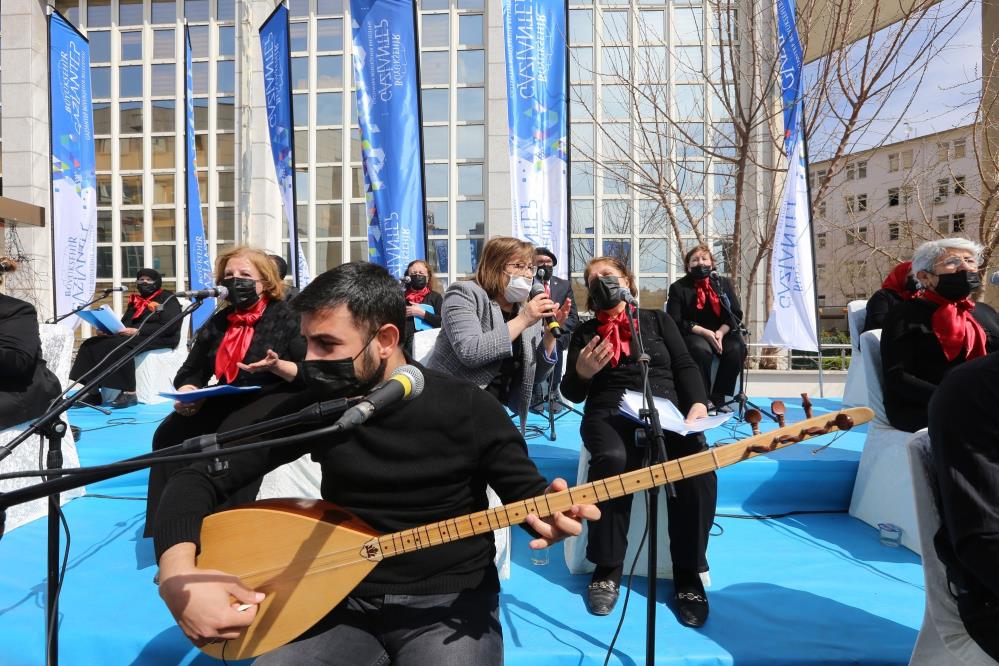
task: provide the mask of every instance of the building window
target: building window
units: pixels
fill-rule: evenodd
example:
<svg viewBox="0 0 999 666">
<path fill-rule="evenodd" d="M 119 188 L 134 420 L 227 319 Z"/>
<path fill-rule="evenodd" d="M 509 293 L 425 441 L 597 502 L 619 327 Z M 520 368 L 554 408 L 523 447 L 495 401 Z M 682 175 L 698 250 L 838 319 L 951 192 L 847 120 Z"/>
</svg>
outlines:
<svg viewBox="0 0 999 666">
<path fill-rule="evenodd" d="M 846 245 L 855 245 L 856 235 L 854 231 L 848 231 L 844 234 L 846 235 L 845 242 Z"/>
<path fill-rule="evenodd" d="M 900 201 L 899 192 L 899 188 L 888 188 L 888 206 L 898 206 Z"/>
<path fill-rule="evenodd" d="M 888 172 L 898 172 L 900 167 L 899 153 L 890 153 L 888 156 Z"/>
<path fill-rule="evenodd" d="M 888 225 L 888 234 L 889 240 L 895 241 L 900 239 L 900 226 L 898 222 L 890 222 Z"/>
<path fill-rule="evenodd" d="M 911 169 L 913 162 L 913 150 L 907 150 L 901 152 L 902 166 L 903 169 Z"/>
<path fill-rule="evenodd" d="M 937 162 L 939 163 L 946 162 L 948 158 L 949 154 L 949 142 L 937 142 Z"/>
<path fill-rule="evenodd" d="M 959 233 L 965 230 L 965 213 L 955 213 L 952 217 L 952 231 L 955 233 Z"/>
<path fill-rule="evenodd" d="M 966 194 L 967 192 L 965 185 L 966 181 L 966 176 L 955 176 L 954 181 L 954 195 L 956 196 Z"/>
<path fill-rule="evenodd" d="M 934 198 L 934 203 L 941 203 L 947 200 L 949 192 L 949 179 L 937 179 L 937 187 L 936 194 Z"/>
<path fill-rule="evenodd" d="M 857 194 L 857 211 L 862 212 L 867 211 L 868 198 L 866 194 Z"/>
<path fill-rule="evenodd" d="M 848 163 L 845 168 L 845 176 L 847 181 L 855 180 L 856 175 L 855 170 L 855 163 Z"/>
<path fill-rule="evenodd" d="M 905 185 L 901 188 L 902 200 L 902 204 L 905 205 L 912 203 L 912 195 L 913 189 L 911 185 Z"/>
<path fill-rule="evenodd" d="M 825 232 L 817 233 L 816 237 L 817 247 L 820 248 L 825 248 L 827 243 L 827 236 Z"/>
<path fill-rule="evenodd" d="M 966 156 L 966 139 L 958 139 L 953 142 L 954 158 L 962 158 Z"/>
<path fill-rule="evenodd" d="M 868 228 L 865 226 L 860 226 L 857 231 L 857 235 L 859 239 L 865 242 L 868 240 L 868 234 L 867 236 Z"/>
<path fill-rule="evenodd" d="M 945 215 L 941 216 L 936 217 L 938 231 L 942 234 L 946 234 L 950 233 L 950 216 Z"/>
<path fill-rule="evenodd" d="M 862 179 L 866 178 L 867 174 L 867 160 L 863 160 L 856 163 L 857 179 Z"/>
<path fill-rule="evenodd" d="M 817 213 L 819 217 L 826 217 L 826 201 L 823 200 L 818 206 Z"/>
<path fill-rule="evenodd" d="M 853 195 L 845 196 L 845 202 L 846 210 L 849 214 L 855 212 L 856 206 L 856 199 Z"/>
</svg>

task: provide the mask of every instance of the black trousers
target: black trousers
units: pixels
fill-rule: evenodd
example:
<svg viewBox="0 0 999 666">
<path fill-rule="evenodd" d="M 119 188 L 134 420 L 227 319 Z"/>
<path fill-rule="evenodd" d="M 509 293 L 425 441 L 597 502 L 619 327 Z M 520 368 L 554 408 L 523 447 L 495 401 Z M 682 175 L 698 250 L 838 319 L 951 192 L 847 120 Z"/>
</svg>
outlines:
<svg viewBox="0 0 999 666">
<path fill-rule="evenodd" d="M 667 498 L 668 527 L 673 568 L 702 573 L 708 570 L 706 555 L 708 536 L 714 520 L 717 495 L 717 481 L 715 472 L 675 482 L 676 498 Z M 646 449 L 635 446 L 634 436 L 640 425 L 610 410 L 602 410 L 584 415 L 581 427 L 583 443 L 591 457 L 587 481 L 593 481 L 641 468 Z M 633 497 L 628 495 L 597 504 L 603 514 L 600 520 L 588 523 L 587 559 L 598 566 L 617 566 L 623 564 L 627 549 L 627 538 Z M 701 435 L 682 436 L 666 432 L 666 448 L 668 457 L 672 460 L 704 450 L 706 445 Z"/>
<path fill-rule="evenodd" d="M 747 355 L 747 350 L 740 338 L 738 332 L 730 332 L 722 340 L 722 352 L 719 356 L 709 342 L 703 337 L 699 335 L 688 334 L 683 336 L 688 350 L 700 368 L 705 387 L 712 398 L 734 394 L 741 367 Z M 718 357 L 719 365 L 713 384 L 711 380 L 711 369 L 712 363 Z"/>
<path fill-rule="evenodd" d="M 283 382 L 267 386 L 258 393 L 207 398 L 198 413 L 191 416 L 183 416 L 173 411 L 158 427 L 152 440 L 152 450 L 157 451 L 180 443 L 189 438 L 210 433 L 226 432 L 261 421 L 279 412 L 284 413 L 280 408 L 284 403 L 294 400 L 302 390 Z M 203 461 L 156 464 L 150 468 L 147 496 L 146 522 L 144 536 L 151 537 L 154 531 L 156 510 L 168 480 L 173 473 L 190 464 L 203 465 L 209 464 L 207 460 Z M 261 484 L 262 476 L 233 494 L 217 509 L 221 510 L 254 501 Z"/>
<path fill-rule="evenodd" d="M 94 336 L 82 342 L 70 372 L 69 377 L 75 381 L 98 365 L 106 355 L 111 354 L 101 366 L 106 367 L 120 359 L 134 347 L 138 342 L 134 337 L 130 339 L 119 335 L 111 336 Z M 119 369 L 105 377 L 99 387 L 131 392 L 136 391 L 135 366 L 132 362 L 123 364 Z M 146 347 L 146 350 L 168 348 L 162 345 L 158 346 Z M 83 381 L 87 382 L 101 371 L 97 370 Z M 127 343 L 116 351 L 111 351 L 123 343 Z"/>
</svg>

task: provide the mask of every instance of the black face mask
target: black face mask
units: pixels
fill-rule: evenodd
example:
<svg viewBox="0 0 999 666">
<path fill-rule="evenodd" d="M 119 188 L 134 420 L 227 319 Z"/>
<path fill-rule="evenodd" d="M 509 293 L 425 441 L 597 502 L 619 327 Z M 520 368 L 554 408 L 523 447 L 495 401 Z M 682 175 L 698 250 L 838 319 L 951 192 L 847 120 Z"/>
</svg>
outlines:
<svg viewBox="0 0 999 666">
<path fill-rule="evenodd" d="M 621 302 L 620 292 L 621 288 L 619 280 L 616 276 L 601 276 L 591 281 L 588 291 L 589 301 L 594 310 L 598 311 L 611 309 Z"/>
<path fill-rule="evenodd" d="M 410 277 L 410 281 L 409 285 L 411 289 L 416 291 L 424 289 L 428 283 L 428 277 L 426 276 L 417 274 L 409 276 Z"/>
<path fill-rule="evenodd" d="M 136 283 L 136 289 L 139 295 L 144 298 L 148 298 L 158 290 L 159 286 L 155 283 Z"/>
<path fill-rule="evenodd" d="M 978 272 L 974 272 L 964 270 L 953 273 L 947 273 L 938 275 L 938 282 L 934 290 L 942 297 L 950 301 L 958 301 L 966 297 L 973 291 L 981 286 L 981 281 Z"/>
<path fill-rule="evenodd" d="M 688 274 L 695 279 L 701 279 L 705 278 L 709 276 L 712 270 L 710 266 L 705 265 L 701 265 L 693 266 L 688 270 Z"/>
<path fill-rule="evenodd" d="M 367 351 L 367 344 L 355 357 L 335 360 L 307 360 L 302 362 L 302 378 L 306 385 L 324 399 L 334 399 L 344 397 L 364 395 L 370 391 L 384 374 L 386 363 L 384 358 L 366 379 L 358 378 L 354 368 L 354 360 Z"/>
<path fill-rule="evenodd" d="M 223 280 L 221 284 L 229 291 L 226 298 L 237 310 L 244 310 L 249 308 L 256 304 L 260 297 L 257 293 L 255 280 L 239 277 L 230 277 Z"/>
</svg>

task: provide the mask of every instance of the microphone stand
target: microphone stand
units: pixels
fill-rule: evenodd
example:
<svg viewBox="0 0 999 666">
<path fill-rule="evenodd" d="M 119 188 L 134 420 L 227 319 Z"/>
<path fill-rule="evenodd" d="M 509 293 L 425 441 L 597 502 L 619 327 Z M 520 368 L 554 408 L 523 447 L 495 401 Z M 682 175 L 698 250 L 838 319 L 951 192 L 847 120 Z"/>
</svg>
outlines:
<svg viewBox="0 0 999 666">
<path fill-rule="evenodd" d="M 0 461 L 9 456 L 16 447 L 36 434 L 40 434 L 47 442 L 46 469 L 54 472 L 48 476 L 49 482 L 58 479 L 63 460 L 61 441 L 68 427 L 59 417 L 100 384 L 103 379 L 126 363 L 131 363 L 135 357 L 172 325 L 201 306 L 201 300 L 196 300 L 167 322 L 128 351 L 118 360 L 104 369 L 73 395 L 63 399 L 30 424 L 26 430 L 5 446 L 0 446 Z M 58 665 L 58 622 L 59 564 L 59 515 L 61 511 L 59 492 L 48 495 L 48 524 L 46 631 L 46 664 L 54 666 Z"/>
<path fill-rule="evenodd" d="M 734 405 L 738 406 L 737 418 L 741 421 L 745 422 L 746 405 L 750 406 L 777 423 L 778 419 L 776 415 L 764 409 L 748 399 L 746 391 L 748 374 L 746 370 L 748 354 L 740 360 L 739 381 L 739 391 L 733 398 L 715 407 L 719 408 Z M 740 344 L 743 349 L 747 349 L 750 334 L 743 322 L 732 310 L 730 300 L 722 287 L 721 278 L 710 280 L 712 286 L 718 295 L 721 307 L 735 325 L 740 335 Z"/>
<path fill-rule="evenodd" d="M 53 317 L 45 321 L 46 324 L 55 324 L 67 318 L 76 314 L 85 308 L 109 296 L 116 288 L 105 288 L 101 296 L 99 296 L 88 302 L 77 306 L 67 313 Z"/>
<path fill-rule="evenodd" d="M 649 371 L 650 357 L 645 350 L 641 335 L 638 305 L 634 305 L 634 320 L 631 311 L 631 305 L 626 303 L 627 317 L 631 333 L 631 339 L 636 342 L 639 354 L 638 361 L 641 368 L 645 409 L 641 409 L 639 415 L 645 422 L 643 429 L 635 431 L 636 445 L 647 448 L 644 465 L 648 466 L 669 462 L 665 446 L 665 437 L 657 411 L 654 406 L 654 399 L 648 377 Z M 659 486 L 654 486 L 646 491 L 649 502 L 648 514 L 647 579 L 646 662 L 647 666 L 654 666 L 655 660 L 656 583 L 657 579 L 658 537 L 658 508 Z M 676 498 L 676 488 L 670 482 L 666 487 L 667 497 Z"/>
</svg>

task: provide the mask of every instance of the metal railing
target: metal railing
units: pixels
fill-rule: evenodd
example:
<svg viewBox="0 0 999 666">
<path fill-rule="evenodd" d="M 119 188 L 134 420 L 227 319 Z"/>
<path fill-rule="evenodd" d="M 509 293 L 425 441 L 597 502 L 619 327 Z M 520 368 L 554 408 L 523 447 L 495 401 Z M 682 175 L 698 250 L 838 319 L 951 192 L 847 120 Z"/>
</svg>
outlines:
<svg viewBox="0 0 999 666">
<path fill-rule="evenodd" d="M 749 367 L 754 368 L 784 370 L 818 370 L 818 354 L 813 352 L 805 352 L 772 346 L 760 343 L 749 343 Z M 822 348 L 823 370 L 848 370 L 852 356 L 852 345 L 844 343 L 823 343 Z"/>
</svg>

